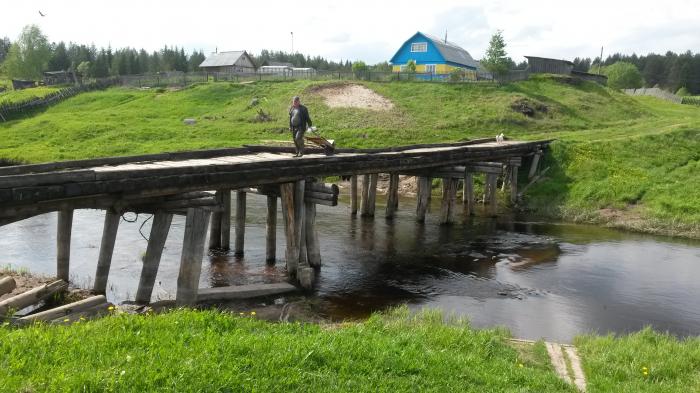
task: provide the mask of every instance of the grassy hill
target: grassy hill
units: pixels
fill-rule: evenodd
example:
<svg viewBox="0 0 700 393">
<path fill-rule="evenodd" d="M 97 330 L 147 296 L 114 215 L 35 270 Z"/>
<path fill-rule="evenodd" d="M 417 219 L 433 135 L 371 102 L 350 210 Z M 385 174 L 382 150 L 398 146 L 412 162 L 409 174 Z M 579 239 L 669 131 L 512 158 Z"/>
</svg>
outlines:
<svg viewBox="0 0 700 393">
<path fill-rule="evenodd" d="M 329 84 L 309 81 L 204 84 L 177 91 L 118 88 L 82 94 L 28 118 L 0 124 L 0 158 L 32 162 L 241 145 L 268 140 L 288 140 L 287 109 L 292 95 L 301 95 L 320 131 L 343 147 L 362 147 L 459 140 L 493 136 L 503 131 L 507 137 L 521 139 L 558 138 L 543 166 L 550 167 L 547 180 L 530 189 L 527 196 L 528 205 L 542 213 L 580 221 L 605 222 L 639 230 L 700 237 L 700 177 L 696 175 L 700 166 L 700 107 L 673 104 L 646 97 L 630 97 L 591 83 L 560 77 L 538 77 L 505 86 L 431 83 L 364 83 L 370 88 L 393 102 L 395 107 L 388 111 L 328 107 L 318 91 Z M 255 122 L 258 109 L 272 115 L 272 122 Z M 196 118 L 196 125 L 183 125 L 183 118 Z M 254 97 L 260 104 L 251 107 Z"/>
</svg>

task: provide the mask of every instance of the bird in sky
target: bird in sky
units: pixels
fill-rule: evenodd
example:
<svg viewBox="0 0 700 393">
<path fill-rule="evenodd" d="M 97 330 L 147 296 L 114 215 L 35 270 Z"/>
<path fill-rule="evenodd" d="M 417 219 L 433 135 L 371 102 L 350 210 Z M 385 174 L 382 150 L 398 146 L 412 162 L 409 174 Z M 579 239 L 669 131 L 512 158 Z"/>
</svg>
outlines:
<svg viewBox="0 0 700 393">
<path fill-rule="evenodd" d="M 40 11 L 38 11 L 39 13 L 42 17 L 47 16 L 44 14 Z"/>
</svg>

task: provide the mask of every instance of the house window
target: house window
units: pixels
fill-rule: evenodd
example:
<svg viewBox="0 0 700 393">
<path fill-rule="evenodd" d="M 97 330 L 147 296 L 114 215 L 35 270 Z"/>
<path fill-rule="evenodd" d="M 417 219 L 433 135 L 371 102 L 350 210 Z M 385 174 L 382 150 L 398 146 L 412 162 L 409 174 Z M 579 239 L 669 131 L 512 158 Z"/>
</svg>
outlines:
<svg viewBox="0 0 700 393">
<path fill-rule="evenodd" d="M 407 66 L 405 65 L 400 65 L 400 67 L 399 71 L 402 72 L 406 72 L 407 68 Z"/>
<path fill-rule="evenodd" d="M 435 74 L 436 70 L 436 65 L 434 64 L 426 64 L 425 67 L 425 72 L 428 73 Z"/>
<path fill-rule="evenodd" d="M 411 52 L 427 52 L 427 42 L 419 42 L 415 43 L 412 43 L 411 46 Z"/>
</svg>

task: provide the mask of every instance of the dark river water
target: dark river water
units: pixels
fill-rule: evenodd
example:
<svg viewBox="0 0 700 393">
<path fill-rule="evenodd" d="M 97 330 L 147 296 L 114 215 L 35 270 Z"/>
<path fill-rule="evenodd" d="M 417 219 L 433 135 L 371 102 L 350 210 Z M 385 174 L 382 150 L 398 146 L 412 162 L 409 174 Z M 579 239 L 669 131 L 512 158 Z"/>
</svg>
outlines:
<svg viewBox="0 0 700 393">
<path fill-rule="evenodd" d="M 415 201 L 402 198 L 398 215 L 393 221 L 385 220 L 380 199 L 375 220 L 351 218 L 348 205 L 342 203 L 336 207 L 319 206 L 317 219 L 323 263 L 315 294 L 325 315 L 334 319 L 367 317 L 371 312 L 406 303 L 415 310 L 425 307 L 437 308 L 469 318 L 474 326 L 481 327 L 500 325 L 508 327 L 516 337 L 569 342 L 577 334 L 636 331 L 647 325 L 682 336 L 700 335 L 700 242 L 627 233 L 591 226 L 536 222 L 521 218 L 460 218 L 456 224 L 448 227 L 439 226 L 434 215 L 429 213 L 425 226 L 414 222 Z M 264 263 L 265 198 L 249 194 L 245 257 L 237 258 L 232 255 L 205 255 L 200 287 L 282 281 L 286 279 L 284 261 L 270 267 Z M 34 273 L 55 274 L 56 214 L 47 214 L 0 228 L 0 265 L 25 268 Z M 138 231 L 147 216 L 140 215 L 135 223 L 121 221 L 109 280 L 108 297 L 116 302 L 134 298 L 141 269 L 141 258 L 147 244 Z M 82 210 L 75 213 L 71 257 L 71 280 L 79 286 L 90 287 L 94 276 L 102 229 L 103 211 Z M 154 292 L 154 300 L 174 297 L 185 218 L 176 216 L 167 241 Z M 277 256 L 284 257 L 284 236 L 279 213 Z M 149 220 L 141 231 L 148 237 L 150 229 Z"/>
</svg>

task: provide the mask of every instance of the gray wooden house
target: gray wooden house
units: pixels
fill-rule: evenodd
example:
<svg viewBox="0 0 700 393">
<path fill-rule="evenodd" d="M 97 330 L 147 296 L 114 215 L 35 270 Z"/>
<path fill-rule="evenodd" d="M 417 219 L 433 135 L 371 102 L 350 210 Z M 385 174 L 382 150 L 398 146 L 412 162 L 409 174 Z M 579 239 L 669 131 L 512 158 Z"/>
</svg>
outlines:
<svg viewBox="0 0 700 393">
<path fill-rule="evenodd" d="M 203 71 L 210 72 L 237 73 L 255 73 L 255 66 L 253 61 L 246 51 L 227 51 L 223 52 L 213 53 L 204 60 L 199 66 Z"/>
<path fill-rule="evenodd" d="M 528 69 L 530 73 L 546 73 L 555 74 L 570 75 L 573 70 L 574 65 L 571 61 L 548 58 L 529 56 L 525 56 L 528 61 Z"/>
</svg>

